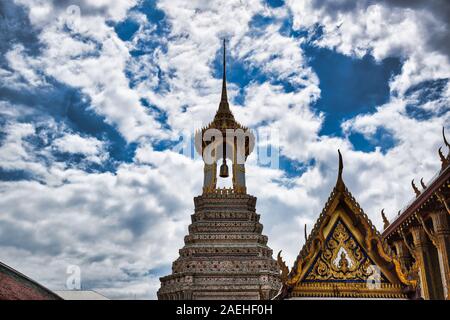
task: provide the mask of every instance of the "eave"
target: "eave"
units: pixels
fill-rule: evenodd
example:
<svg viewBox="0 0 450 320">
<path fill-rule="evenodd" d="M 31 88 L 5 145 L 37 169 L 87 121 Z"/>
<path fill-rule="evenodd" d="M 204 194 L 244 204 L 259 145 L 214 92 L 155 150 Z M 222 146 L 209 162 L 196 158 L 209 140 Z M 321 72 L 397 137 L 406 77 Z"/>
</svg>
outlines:
<svg viewBox="0 0 450 320">
<path fill-rule="evenodd" d="M 439 191 L 445 184 L 450 182 L 450 166 L 448 166 L 443 170 L 439 174 L 431 183 L 427 188 L 423 190 L 419 196 L 410 204 L 408 206 L 383 232 L 381 236 L 385 239 L 391 236 L 402 225 L 417 212 L 421 210 L 426 203 L 432 198 L 436 191 Z"/>
</svg>

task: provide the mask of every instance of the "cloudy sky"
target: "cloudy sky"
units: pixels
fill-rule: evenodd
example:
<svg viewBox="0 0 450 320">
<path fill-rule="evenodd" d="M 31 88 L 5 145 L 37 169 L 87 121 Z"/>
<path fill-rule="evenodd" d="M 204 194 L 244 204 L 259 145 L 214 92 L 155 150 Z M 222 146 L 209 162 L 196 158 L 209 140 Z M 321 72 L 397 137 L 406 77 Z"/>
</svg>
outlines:
<svg viewBox="0 0 450 320">
<path fill-rule="evenodd" d="M 0 260 L 53 289 L 65 289 L 68 265 L 81 267 L 83 289 L 94 289 L 112 298 L 155 298 L 160 276 L 170 273 L 171 263 L 178 255 L 193 211 L 193 197 L 201 193 L 202 161 L 180 151 L 184 137 L 211 120 L 219 104 L 221 85 L 221 38 L 228 40 L 229 92 L 231 107 L 238 121 L 258 132 L 270 129 L 280 150 L 279 167 L 261 164 L 256 157 L 250 158 L 247 168 L 248 192 L 258 197 L 257 208 L 273 251 L 282 250 L 290 266 L 303 243 L 303 225 L 313 226 L 336 180 L 338 147 L 344 153 L 344 178 L 348 187 L 380 230 L 382 207 L 390 219 L 412 198 L 411 178 L 430 180 L 440 167 L 437 149 L 442 145 L 441 128 L 445 125 L 450 134 L 449 36 L 450 6 L 447 0 L 421 1 L 279 0 L 225 0 L 221 1 L 141 0 L 1 0 L 0 7 Z"/>
</svg>

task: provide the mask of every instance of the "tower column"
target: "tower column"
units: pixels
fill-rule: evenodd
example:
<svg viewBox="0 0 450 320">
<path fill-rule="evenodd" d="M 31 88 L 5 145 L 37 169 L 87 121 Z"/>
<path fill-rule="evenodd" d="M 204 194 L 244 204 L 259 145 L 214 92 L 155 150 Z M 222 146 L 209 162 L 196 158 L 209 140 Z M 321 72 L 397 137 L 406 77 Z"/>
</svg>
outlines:
<svg viewBox="0 0 450 320">
<path fill-rule="evenodd" d="M 245 172 L 245 165 L 243 164 L 238 164 L 234 163 L 233 166 L 233 186 L 234 190 L 238 193 L 246 193 Z"/>
<path fill-rule="evenodd" d="M 204 168 L 204 176 L 203 191 L 210 191 L 216 188 L 217 178 L 217 163 L 209 164 L 205 163 Z"/>
<path fill-rule="evenodd" d="M 433 220 L 434 233 L 436 244 L 438 251 L 438 256 L 441 275 L 443 289 L 444 293 L 444 297 L 448 300 L 450 300 L 450 234 L 450 230 L 447 213 L 443 211 L 439 211 L 431 214 L 432 222 Z"/>
</svg>

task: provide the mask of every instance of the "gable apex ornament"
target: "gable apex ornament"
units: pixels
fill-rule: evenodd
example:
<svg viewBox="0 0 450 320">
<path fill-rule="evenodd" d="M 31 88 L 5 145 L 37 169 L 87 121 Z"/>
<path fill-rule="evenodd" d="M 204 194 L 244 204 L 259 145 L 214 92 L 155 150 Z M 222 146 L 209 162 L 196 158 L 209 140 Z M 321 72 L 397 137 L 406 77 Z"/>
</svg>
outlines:
<svg viewBox="0 0 450 320">
<path fill-rule="evenodd" d="M 345 184 L 343 180 L 343 171 L 344 167 L 343 162 L 343 158 L 341 153 L 339 149 L 338 148 L 339 161 L 338 178 L 337 177 L 336 188 L 340 191 L 344 191 L 345 189 Z"/>
</svg>

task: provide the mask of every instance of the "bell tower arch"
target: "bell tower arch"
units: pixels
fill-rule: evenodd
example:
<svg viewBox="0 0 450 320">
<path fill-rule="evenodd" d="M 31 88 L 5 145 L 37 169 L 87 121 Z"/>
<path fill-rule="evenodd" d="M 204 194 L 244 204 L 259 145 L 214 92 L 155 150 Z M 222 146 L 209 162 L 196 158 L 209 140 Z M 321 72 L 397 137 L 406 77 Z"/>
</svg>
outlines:
<svg viewBox="0 0 450 320">
<path fill-rule="evenodd" d="M 230 191 L 236 193 L 246 193 L 245 164 L 248 157 L 254 148 L 255 138 L 252 132 L 248 128 L 243 126 L 236 121 L 229 105 L 227 91 L 226 68 L 226 43 L 224 39 L 223 46 L 223 69 L 222 90 L 220 104 L 213 121 L 207 126 L 196 132 L 195 137 L 195 144 L 196 150 L 202 157 L 205 163 L 204 168 L 204 176 L 203 191 L 207 193 L 217 191 L 217 186 L 218 178 L 226 179 L 232 176 L 232 187 Z M 231 171 L 229 165 L 229 164 L 231 164 Z"/>
</svg>

